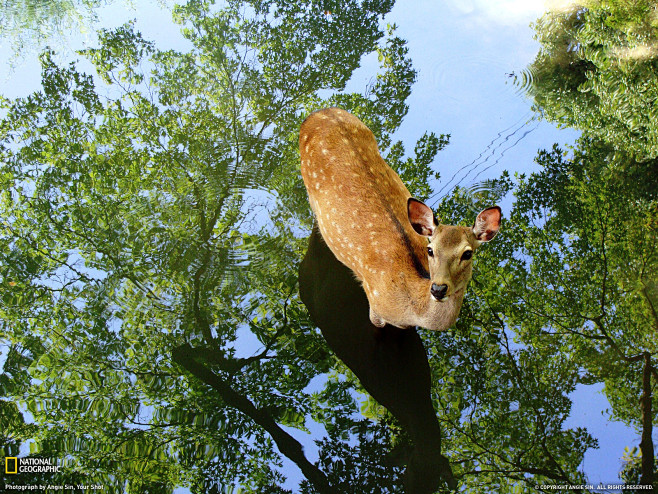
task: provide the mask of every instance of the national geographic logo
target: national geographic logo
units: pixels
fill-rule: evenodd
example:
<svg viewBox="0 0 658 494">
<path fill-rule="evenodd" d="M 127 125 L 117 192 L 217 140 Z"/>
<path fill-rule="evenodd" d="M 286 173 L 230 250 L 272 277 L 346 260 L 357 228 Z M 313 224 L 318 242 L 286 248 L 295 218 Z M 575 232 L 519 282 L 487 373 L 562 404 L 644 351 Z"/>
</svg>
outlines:
<svg viewBox="0 0 658 494">
<path fill-rule="evenodd" d="M 16 457 L 6 457 L 5 460 L 5 473 L 8 474 L 16 474 L 17 472 L 18 466 L 18 462 Z"/>
<path fill-rule="evenodd" d="M 6 457 L 5 460 L 5 474 L 36 473 L 59 473 L 60 469 L 59 465 L 54 464 L 53 460 L 46 458 L 26 457 L 28 458 Z"/>
</svg>

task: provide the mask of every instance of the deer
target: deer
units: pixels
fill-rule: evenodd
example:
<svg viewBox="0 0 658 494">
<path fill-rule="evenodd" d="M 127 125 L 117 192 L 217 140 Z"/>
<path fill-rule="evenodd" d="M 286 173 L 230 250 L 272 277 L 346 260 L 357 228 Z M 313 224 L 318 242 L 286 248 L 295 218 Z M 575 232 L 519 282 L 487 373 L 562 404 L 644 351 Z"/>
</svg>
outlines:
<svg viewBox="0 0 658 494">
<path fill-rule="evenodd" d="M 461 308 L 466 288 L 472 276 L 473 254 L 478 247 L 496 237 L 501 221 L 501 209 L 497 206 L 487 208 L 478 214 L 472 227 L 440 224 L 430 207 L 413 197 L 398 175 L 381 157 L 374 135 L 368 127 L 355 116 L 339 108 L 328 108 L 311 113 L 301 125 L 299 141 L 302 176 L 321 236 L 337 259 L 351 270 L 362 285 L 369 304 L 369 319 L 375 327 L 382 328 L 388 324 L 403 329 L 417 327 L 439 331 L 446 330 L 455 323 Z"/>
<path fill-rule="evenodd" d="M 403 479 L 406 492 L 416 494 L 434 494 L 442 484 L 455 491 L 457 483 L 448 459 L 441 452 L 442 430 L 431 400 L 431 370 L 424 345 L 417 331 L 398 328 L 390 325 L 380 328 L 374 326 L 369 317 L 369 304 L 362 286 L 347 266 L 339 261 L 324 241 L 316 225 L 309 238 L 307 251 L 299 267 L 299 290 L 301 299 L 330 348 L 357 377 L 367 392 L 393 415 L 404 429 L 413 446 L 402 459 L 406 467 Z M 390 457 L 382 459 L 383 464 L 392 466 Z"/>
</svg>

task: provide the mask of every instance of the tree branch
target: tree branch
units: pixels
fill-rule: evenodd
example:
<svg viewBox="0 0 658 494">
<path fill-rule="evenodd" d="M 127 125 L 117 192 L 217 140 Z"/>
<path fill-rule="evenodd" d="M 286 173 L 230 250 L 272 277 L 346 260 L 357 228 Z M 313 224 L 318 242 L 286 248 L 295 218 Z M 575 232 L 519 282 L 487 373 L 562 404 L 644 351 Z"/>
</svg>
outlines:
<svg viewBox="0 0 658 494">
<path fill-rule="evenodd" d="M 640 448 L 642 456 L 640 485 L 653 485 L 654 479 L 654 446 L 652 436 L 653 430 L 651 377 L 653 367 L 651 363 L 651 355 L 647 352 L 643 354 L 644 360 L 643 379 L 642 412 L 642 436 L 640 444 Z"/>
<path fill-rule="evenodd" d="M 248 416 L 257 424 L 268 432 L 276 444 L 280 452 L 296 464 L 305 476 L 321 494 L 334 494 L 337 490 L 331 486 L 325 474 L 314 465 L 305 457 L 302 445 L 295 439 L 281 428 L 267 412 L 256 408 L 252 402 L 229 386 L 223 379 L 195 360 L 196 350 L 187 343 L 173 349 L 172 356 L 173 360 L 199 379 L 217 391 L 227 405 L 236 409 Z"/>
</svg>

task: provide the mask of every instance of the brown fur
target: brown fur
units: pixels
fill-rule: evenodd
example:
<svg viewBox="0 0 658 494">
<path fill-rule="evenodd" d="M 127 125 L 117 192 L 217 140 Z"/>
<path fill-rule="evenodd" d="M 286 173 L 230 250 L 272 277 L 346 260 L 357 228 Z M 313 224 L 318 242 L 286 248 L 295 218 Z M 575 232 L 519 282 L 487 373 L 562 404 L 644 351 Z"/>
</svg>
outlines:
<svg viewBox="0 0 658 494">
<path fill-rule="evenodd" d="M 314 113 L 305 120 L 300 130 L 300 148 L 302 176 L 323 238 L 338 259 L 352 270 L 362 283 L 369 302 L 372 323 L 380 327 L 387 323 L 403 328 L 417 326 L 443 331 L 454 323 L 458 315 L 466 286 L 471 277 L 472 261 L 461 261 L 464 250 L 475 250 L 480 243 L 472 228 L 428 224 L 425 229 L 434 230 L 429 245 L 434 249 L 434 256 L 427 258 L 428 238 L 418 233 L 410 223 L 407 203 L 411 195 L 396 173 L 382 159 L 373 134 L 358 118 L 338 108 L 329 108 Z M 439 302 L 429 293 L 432 283 L 448 286 L 447 296 Z M 491 220 L 484 225 L 490 227 Z"/>
</svg>

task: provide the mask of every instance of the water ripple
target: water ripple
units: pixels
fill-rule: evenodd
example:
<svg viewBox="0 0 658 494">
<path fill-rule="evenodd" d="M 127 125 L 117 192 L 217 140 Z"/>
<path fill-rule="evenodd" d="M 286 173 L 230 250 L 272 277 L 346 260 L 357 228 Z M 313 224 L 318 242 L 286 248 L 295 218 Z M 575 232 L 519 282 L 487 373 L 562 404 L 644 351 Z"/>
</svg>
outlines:
<svg viewBox="0 0 658 494">
<path fill-rule="evenodd" d="M 449 194 L 453 189 L 465 181 L 472 173 L 477 172 L 475 176 L 471 179 L 473 181 L 483 173 L 499 163 L 507 151 L 518 145 L 519 142 L 536 129 L 539 124 L 537 117 L 530 110 L 512 125 L 498 132 L 485 148 L 481 151 L 477 157 L 470 162 L 460 167 L 452 176 L 430 199 L 436 198 L 434 206 L 443 198 Z M 537 122 L 531 128 L 530 126 L 532 122 Z M 514 137 L 520 133 L 520 135 L 515 141 Z M 452 188 L 447 188 L 455 182 Z"/>
<path fill-rule="evenodd" d="M 518 74 L 514 72 L 508 74 L 509 79 L 512 80 L 513 87 L 516 87 L 515 93 L 520 96 L 525 96 L 531 94 L 535 78 L 533 67 L 532 66 L 521 70 Z"/>
<path fill-rule="evenodd" d="M 439 59 L 430 63 L 429 69 L 421 70 L 420 77 L 420 82 L 428 85 L 430 89 L 441 93 L 443 98 L 458 102 L 468 102 L 472 99 L 466 95 L 459 97 L 455 96 L 456 92 L 448 89 L 455 86 L 470 88 L 471 94 L 476 93 L 497 99 L 517 97 L 518 93 L 513 85 L 507 84 L 507 79 L 515 76 L 508 60 L 474 54 L 465 56 L 450 55 L 446 56 L 442 55 Z M 497 78 L 500 83 L 494 83 Z"/>
</svg>

